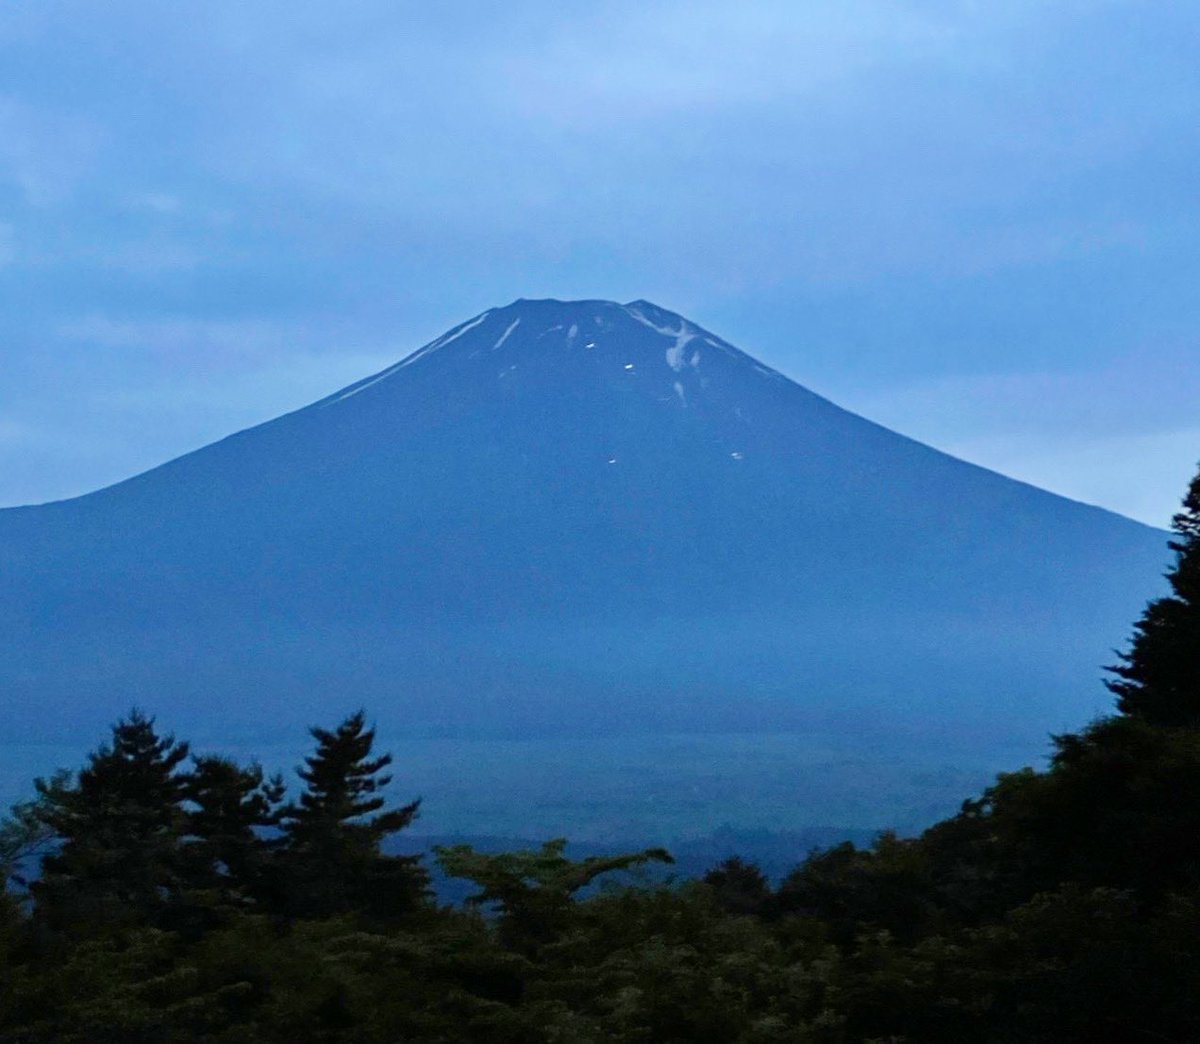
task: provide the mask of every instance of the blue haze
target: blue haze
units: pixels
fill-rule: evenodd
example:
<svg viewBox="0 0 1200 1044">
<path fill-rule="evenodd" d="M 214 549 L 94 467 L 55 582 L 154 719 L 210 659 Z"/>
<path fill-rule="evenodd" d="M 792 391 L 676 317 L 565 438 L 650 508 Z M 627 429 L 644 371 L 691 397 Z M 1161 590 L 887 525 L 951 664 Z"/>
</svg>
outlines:
<svg viewBox="0 0 1200 1044">
<path fill-rule="evenodd" d="M 1041 757 L 1048 732 L 1074 728 L 1109 704 L 1098 675 L 1146 599 L 1160 590 L 1166 534 L 959 461 L 838 408 L 691 321 L 646 302 L 521 300 L 465 320 L 404 360 L 302 409 L 94 494 L 47 506 L 0 510 L 0 688 L 5 698 L 5 761 L 28 764 L 30 747 L 90 741 L 134 703 L 201 743 L 268 753 L 364 703 L 405 755 L 406 779 L 430 785 L 430 831 L 512 834 L 535 826 L 595 839 L 711 832 L 722 824 L 791 830 L 919 825 L 945 812 L 996 769 Z"/>
</svg>

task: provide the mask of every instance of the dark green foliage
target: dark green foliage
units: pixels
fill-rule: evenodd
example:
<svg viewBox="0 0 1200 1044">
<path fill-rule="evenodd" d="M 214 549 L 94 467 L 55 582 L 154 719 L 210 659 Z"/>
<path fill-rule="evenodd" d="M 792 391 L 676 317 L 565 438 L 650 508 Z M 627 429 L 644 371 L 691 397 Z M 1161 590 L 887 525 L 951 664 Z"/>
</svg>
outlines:
<svg viewBox="0 0 1200 1044">
<path fill-rule="evenodd" d="M 1200 730 L 1156 727 L 1137 717 L 1120 717 L 1097 722 L 1080 734 L 1058 737 L 1050 771 L 1025 788 L 1019 800 L 997 805 L 995 819 L 1005 819 L 1004 827 L 1024 864 L 1041 877 L 1032 883 L 1050 886 L 1062 881 L 1129 890 L 1148 901 L 1156 901 L 1170 892 L 1200 887 L 1200 860 L 1193 841 L 1200 836 Z"/>
<path fill-rule="evenodd" d="M 334 916 L 367 908 L 377 916 L 405 916 L 423 899 L 429 880 L 415 857 L 384 856 L 380 846 L 384 839 L 408 826 L 417 815 L 419 800 L 399 808 L 384 811 L 385 800 L 381 792 L 392 779 L 382 771 L 393 761 L 389 754 L 372 757 L 375 731 L 365 727 L 365 714 L 361 710 L 345 719 L 334 731 L 316 727 L 309 730 L 319 746 L 298 772 L 306 787 L 296 802 L 279 813 L 284 833 L 281 862 L 283 897 L 286 911 L 295 916 Z"/>
<path fill-rule="evenodd" d="M 1121 655 L 1121 663 L 1109 669 L 1118 677 L 1107 685 L 1117 697 L 1118 711 L 1157 726 L 1200 726 L 1200 473 L 1193 480 L 1183 504 L 1183 510 L 1173 518 L 1173 527 L 1178 536 L 1170 545 L 1177 555 L 1174 567 L 1167 575 L 1173 594 L 1152 602 L 1136 625 L 1130 651 Z"/>
<path fill-rule="evenodd" d="M 758 866 L 735 856 L 725 860 L 705 874 L 703 880 L 713 891 L 715 899 L 720 907 L 729 913 L 737 915 L 753 915 L 763 913 L 771 899 L 771 889 L 767 879 Z"/>
<path fill-rule="evenodd" d="M 559 1040 L 673 1042 L 779 1042 L 839 1040 L 840 1015 L 825 1009 L 824 999 L 836 953 L 817 936 L 792 933 L 786 940 L 757 919 L 728 915 L 715 901 L 711 887 L 692 883 L 681 887 L 608 890 L 575 905 L 571 930 L 543 952 L 526 1000 L 556 1032 L 538 1039 Z"/>
<path fill-rule="evenodd" d="M 819 921 L 836 941 L 847 943 L 861 931 L 884 929 L 901 938 L 909 940 L 936 921 L 927 855 L 918 842 L 900 839 L 890 833 L 884 833 L 870 850 L 859 850 L 849 842 L 811 856 L 783 881 L 769 908 L 775 916 L 799 916 Z"/>
<path fill-rule="evenodd" d="M 506 944 L 519 951 L 530 952 L 561 935 L 570 916 L 573 897 L 603 875 L 636 867 L 652 861 L 671 863 L 671 856 L 663 849 L 649 849 L 639 853 L 610 857 L 592 857 L 576 862 L 565 858 L 566 839 L 556 839 L 544 844 L 540 851 L 526 851 L 494 855 L 477 852 L 466 844 L 436 849 L 437 859 L 447 875 L 469 879 L 479 886 L 479 891 L 466 901 L 475 906 L 495 905 L 499 915 L 499 931 Z"/>
<path fill-rule="evenodd" d="M 136 711 L 113 726 L 111 741 L 94 752 L 72 786 L 62 786 L 62 780 L 37 781 L 39 821 L 55 838 L 59 846 L 42 860 L 42 877 L 31 885 L 39 916 L 55 928 L 83 931 L 109 926 L 158 922 L 179 898 L 182 883 L 179 841 L 186 820 L 182 806 L 188 781 L 178 768 L 188 755 L 188 746 L 157 734 L 153 720 Z"/>
<path fill-rule="evenodd" d="M 279 775 L 265 781 L 262 770 L 256 765 L 245 768 L 222 756 L 196 757 L 187 783 L 186 794 L 189 805 L 186 820 L 185 862 L 190 885 L 221 904 L 242 905 L 252 903 L 268 889 L 271 870 L 268 848 L 262 842 L 262 830 L 276 826 L 285 787 Z"/>
<path fill-rule="evenodd" d="M 40 793 L 37 799 L 14 805 L 7 817 L 0 821 L 0 893 L 9 882 L 20 888 L 28 886 L 28 873 L 40 869 L 41 858 L 53 851 L 57 839 L 54 831 L 48 824 L 47 819 L 53 807 L 64 799 L 72 784 L 72 772 L 61 770 L 48 779 L 40 782 Z"/>
<path fill-rule="evenodd" d="M 1194 1040 L 1200 1024 L 1196 990 L 1200 985 L 1195 897 L 1178 900 L 1150 915 L 1125 892 L 1065 886 L 1012 909 L 1001 920 L 971 929 L 950 929 L 906 945 L 884 932 L 861 936 L 832 970 L 830 997 L 845 1017 L 846 1040 L 881 1039 L 932 1042 L 1020 1042 Z"/>
</svg>

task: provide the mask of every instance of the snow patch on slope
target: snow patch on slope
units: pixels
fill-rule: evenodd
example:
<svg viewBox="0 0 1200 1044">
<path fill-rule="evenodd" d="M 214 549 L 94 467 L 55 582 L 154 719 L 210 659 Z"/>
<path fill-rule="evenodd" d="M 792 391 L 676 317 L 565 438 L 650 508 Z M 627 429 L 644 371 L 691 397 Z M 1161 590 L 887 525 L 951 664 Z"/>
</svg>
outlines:
<svg viewBox="0 0 1200 1044">
<path fill-rule="evenodd" d="M 688 341 L 694 339 L 695 335 L 681 331 L 677 336 L 675 344 L 666 350 L 666 360 L 668 364 L 674 371 L 678 372 L 682 370 L 685 364 L 684 359 L 684 351 Z"/>
<path fill-rule="evenodd" d="M 322 408 L 326 408 L 355 396 L 397 373 L 401 370 L 424 358 L 462 336 L 485 321 L 492 312 L 489 310 L 423 347 L 400 362 L 373 377 L 351 387 L 340 395 L 323 404 Z"/>
<path fill-rule="evenodd" d="M 473 320 L 469 321 L 442 338 L 434 342 L 428 347 L 400 364 L 402 366 L 407 365 L 429 351 L 444 347 L 484 322 L 491 314 L 490 310 L 484 312 Z"/>
<path fill-rule="evenodd" d="M 685 364 L 685 347 L 699 335 L 681 317 L 679 329 L 675 329 L 657 324 L 636 308 L 626 308 L 628 314 L 637 321 L 663 336 L 674 338 L 674 344 L 666 349 L 665 357 L 668 365 L 676 372 L 680 372 Z"/>
<path fill-rule="evenodd" d="M 784 376 L 777 371 L 765 366 L 755 363 L 752 367 L 760 374 L 774 380 L 787 380 Z"/>
<path fill-rule="evenodd" d="M 521 322 L 520 318 L 517 318 L 509 325 L 493 346 L 492 351 L 500 348 Z"/>
</svg>

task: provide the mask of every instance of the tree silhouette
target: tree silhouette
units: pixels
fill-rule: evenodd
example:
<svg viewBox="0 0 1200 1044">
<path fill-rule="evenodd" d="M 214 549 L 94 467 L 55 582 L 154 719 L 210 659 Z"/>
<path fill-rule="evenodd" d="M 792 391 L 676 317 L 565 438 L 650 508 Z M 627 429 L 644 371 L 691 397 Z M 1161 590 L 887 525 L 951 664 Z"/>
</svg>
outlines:
<svg viewBox="0 0 1200 1044">
<path fill-rule="evenodd" d="M 306 786 L 297 803 L 286 806 L 281 815 L 284 833 L 283 865 L 287 906 L 299 916 L 327 916 L 368 909 L 378 916 L 408 912 L 424 894 L 428 879 L 417 858 L 385 855 L 380 847 L 386 838 L 410 825 L 418 813 L 419 800 L 387 811 L 382 793 L 393 777 L 382 773 L 392 761 L 390 753 L 372 757 L 376 730 L 365 727 L 365 714 L 360 709 L 331 731 L 317 726 L 309 730 L 318 747 L 297 773 Z"/>
<path fill-rule="evenodd" d="M 738 915 L 749 915 L 761 913 L 772 896 L 769 882 L 758 866 L 733 855 L 705 873 L 703 880 L 713 891 L 715 899 L 721 908 L 730 913 Z"/>
<path fill-rule="evenodd" d="M 1200 726 L 1200 473 L 1192 481 L 1181 510 L 1171 524 L 1178 537 L 1169 544 L 1176 555 L 1175 565 L 1167 575 L 1173 594 L 1151 602 L 1135 626 L 1130 651 L 1120 654 L 1120 663 L 1108 669 L 1118 677 L 1105 683 L 1117 697 L 1117 708 L 1124 714 L 1153 725 L 1174 726 Z"/>
<path fill-rule="evenodd" d="M 180 896 L 180 843 L 184 820 L 183 802 L 188 780 L 178 769 L 188 754 L 187 743 L 176 743 L 173 736 L 158 736 L 153 721 L 136 709 L 112 727 L 112 741 L 92 753 L 73 787 L 38 779 L 38 816 L 60 842 L 59 850 L 43 858 L 41 878 L 31 885 L 39 914 L 56 926 L 69 922 L 78 927 L 154 921 Z"/>
<path fill-rule="evenodd" d="M 189 804 L 186 827 L 188 839 L 185 849 L 189 880 L 192 887 L 211 894 L 221 903 L 239 905 L 248 903 L 263 890 L 267 863 L 267 846 L 260 832 L 277 824 L 285 785 L 279 775 L 266 780 L 259 766 L 242 767 L 231 759 L 212 755 L 195 758 L 186 793 Z"/>
<path fill-rule="evenodd" d="M 631 869 L 653 861 L 673 864 L 673 857 L 665 849 L 653 848 L 635 853 L 606 857 L 592 856 L 577 862 L 565 857 L 566 839 L 558 838 L 543 844 L 540 850 L 490 854 L 478 852 L 468 845 L 438 846 L 435 851 L 439 864 L 448 875 L 467 879 L 478 885 L 479 891 L 466 899 L 473 906 L 496 905 L 499 915 L 499 934 L 506 944 L 523 952 L 531 952 L 558 937 L 570 919 L 573 897 L 600 876 L 611 872 Z"/>
</svg>

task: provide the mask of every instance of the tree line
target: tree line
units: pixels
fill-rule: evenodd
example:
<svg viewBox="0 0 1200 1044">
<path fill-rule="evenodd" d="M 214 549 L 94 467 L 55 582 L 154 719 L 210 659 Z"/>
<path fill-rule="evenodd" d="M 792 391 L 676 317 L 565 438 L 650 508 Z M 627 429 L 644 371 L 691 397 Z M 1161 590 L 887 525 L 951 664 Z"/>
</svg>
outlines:
<svg viewBox="0 0 1200 1044">
<path fill-rule="evenodd" d="M 9 885 L 0 901 L 0 1041 L 467 1041 L 510 1042 L 1188 1041 L 1200 1039 L 1200 567 L 1200 479 L 1197 475 L 1176 518 L 1170 594 L 1148 605 L 1112 674 L 1115 711 L 1075 732 L 1054 737 L 1048 768 L 1011 772 L 916 838 L 884 834 L 866 848 L 847 843 L 809 854 L 776 886 L 752 862 L 729 858 L 697 881 L 611 875 L 671 859 L 662 849 L 572 861 L 559 839 L 532 850 L 488 855 L 460 845 L 435 850 L 442 870 L 476 889 L 464 908 L 438 905 L 421 858 L 388 854 L 384 841 L 412 823 L 418 802 L 392 807 L 385 799 L 389 765 L 361 711 L 330 729 L 317 727 L 292 800 L 281 778 L 218 756 L 196 756 L 143 713 L 130 713 L 78 771 L 37 781 L 35 798 L 15 807 L 0 829 L 0 869 Z"/>
</svg>

